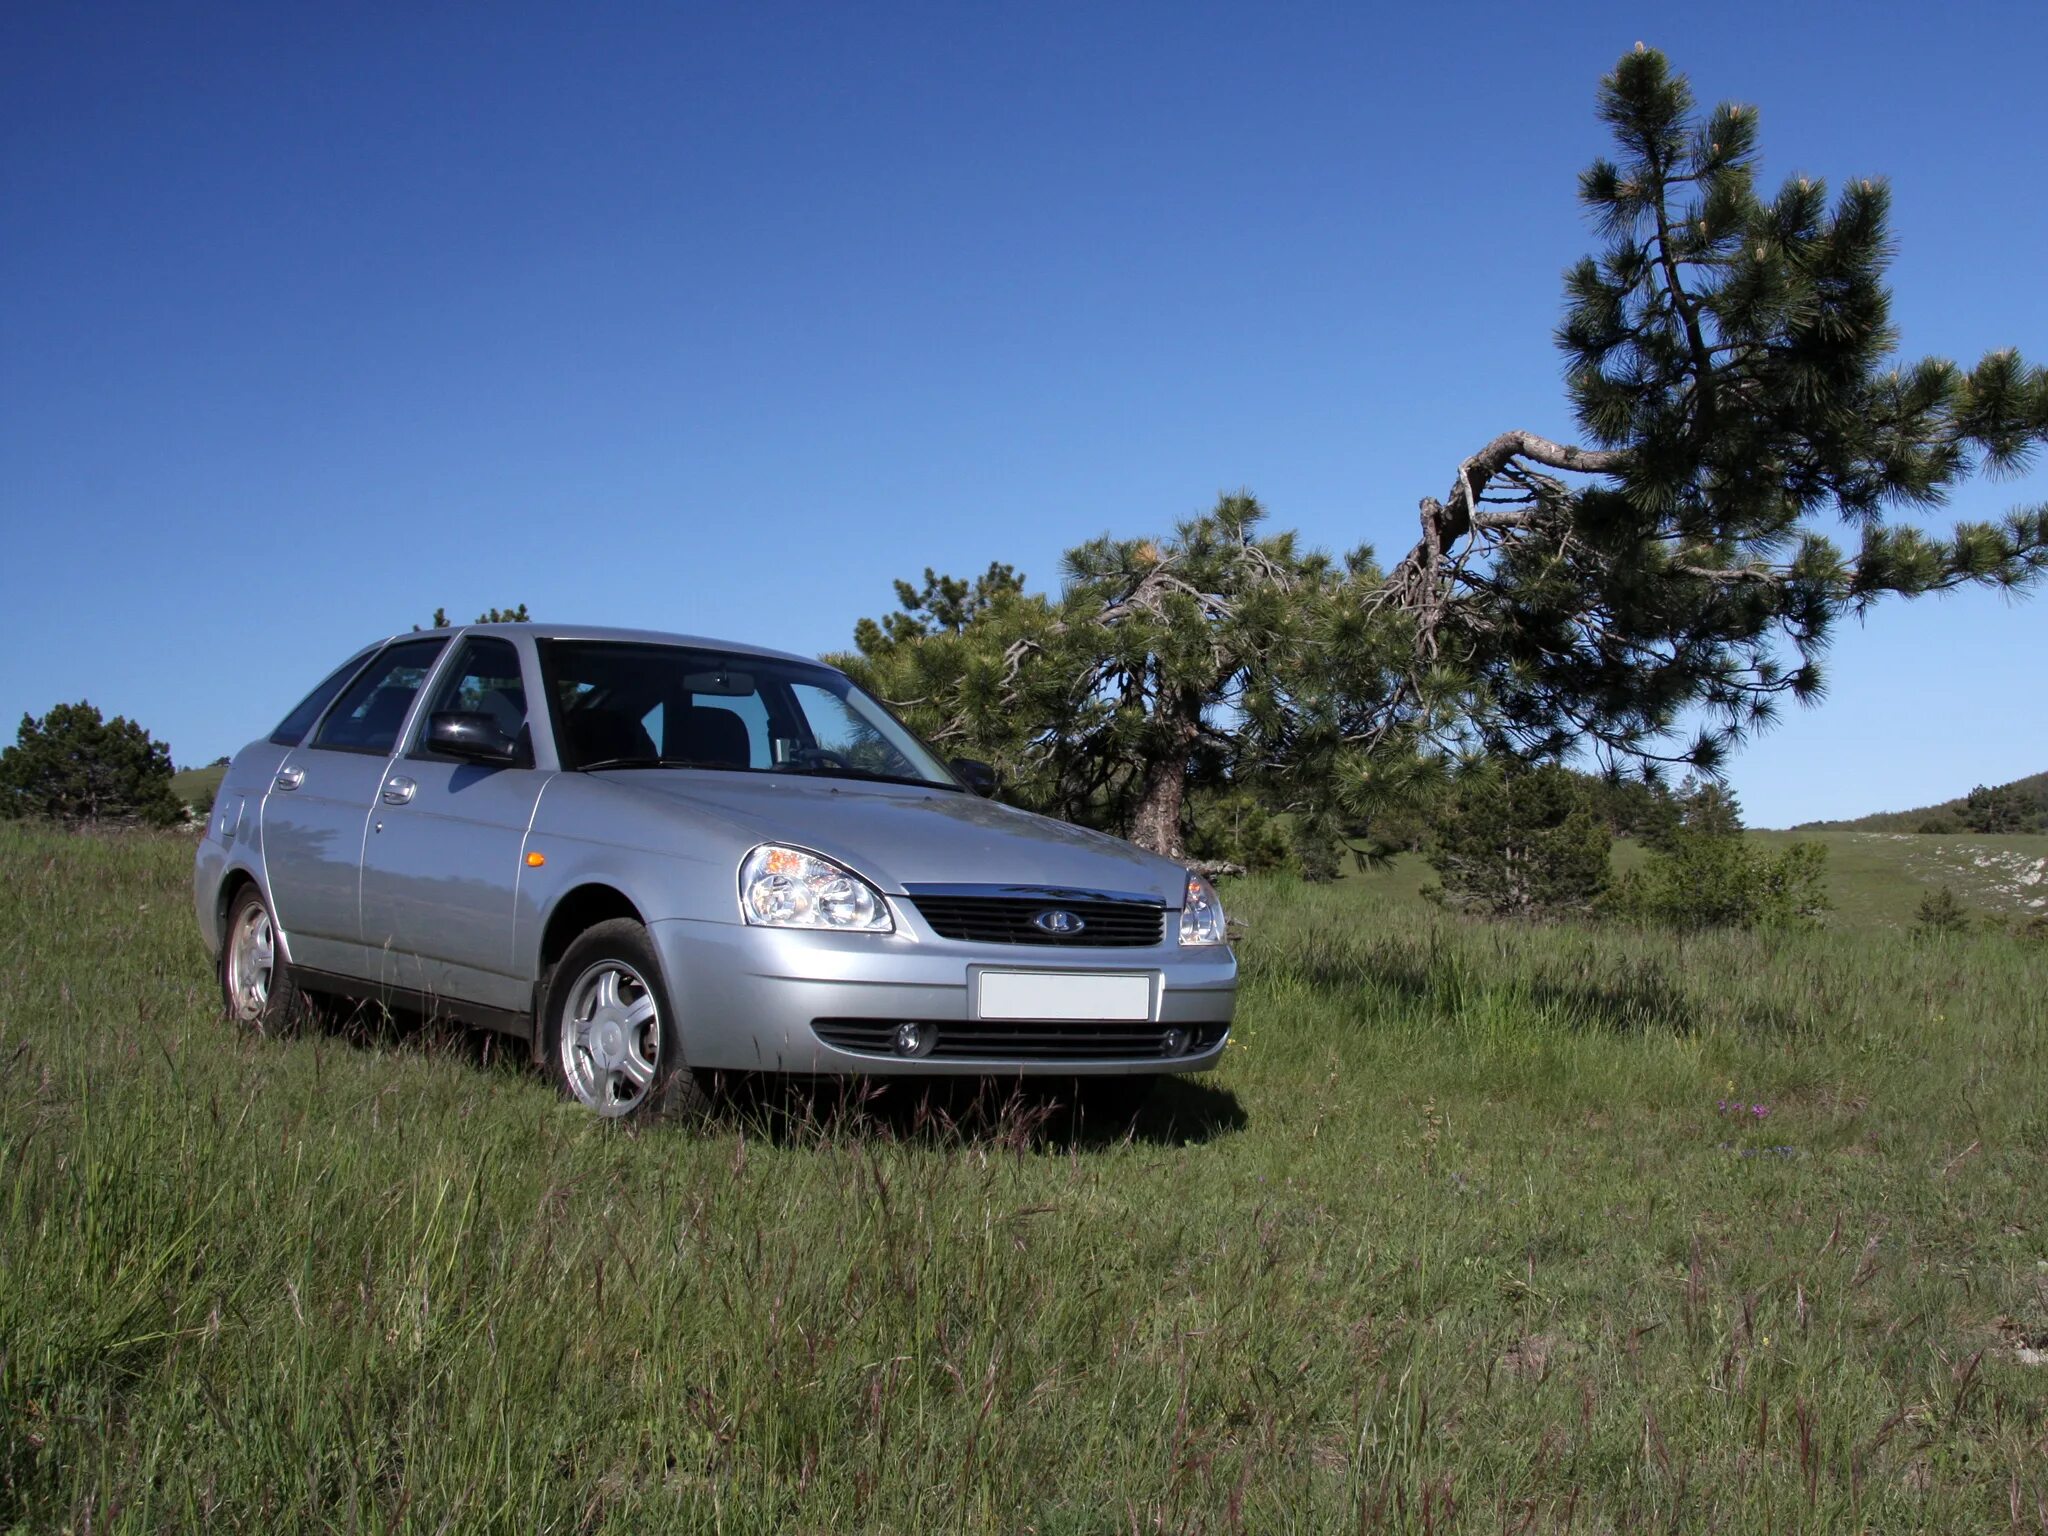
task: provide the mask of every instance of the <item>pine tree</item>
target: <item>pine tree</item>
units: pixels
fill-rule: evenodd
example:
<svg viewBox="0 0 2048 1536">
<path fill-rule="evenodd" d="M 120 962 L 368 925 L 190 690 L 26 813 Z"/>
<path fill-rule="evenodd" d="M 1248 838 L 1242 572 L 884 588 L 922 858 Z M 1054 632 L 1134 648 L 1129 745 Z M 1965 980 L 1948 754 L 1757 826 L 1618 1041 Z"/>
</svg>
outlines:
<svg viewBox="0 0 2048 1536">
<path fill-rule="evenodd" d="M 1972 832 L 1991 835 L 2025 831 L 2033 819 L 2033 807 L 2024 793 L 2014 786 L 1989 787 L 1979 784 L 1969 792 L 1960 817 L 1962 826 Z"/>
<path fill-rule="evenodd" d="M 891 647 L 908 644 L 932 634 L 957 634 L 1003 599 L 1022 593 L 1026 578 L 1008 565 L 992 562 L 985 574 L 971 581 L 936 574 L 930 566 L 925 568 L 922 589 L 900 579 L 894 583 L 900 609 L 878 620 L 859 620 L 855 634 L 856 648 L 865 655 L 874 655 Z"/>
<path fill-rule="evenodd" d="M 1890 321 L 1888 191 L 1880 180 L 1853 180 L 1832 203 L 1820 182 L 1796 177 L 1767 199 L 1756 191 L 1757 111 L 1734 104 L 1697 114 L 1686 82 L 1655 52 L 1638 48 L 1601 83 L 1600 112 L 1619 149 L 1583 174 L 1579 191 L 1607 246 L 1570 271 L 1559 341 L 1583 444 L 1505 431 L 1463 461 L 1446 496 L 1422 499 L 1420 540 L 1387 572 L 1362 548 L 1338 563 L 1257 528 L 1265 514 L 1248 494 L 1229 498 L 1164 541 L 1100 539 L 1069 553 L 1060 594 L 1028 595 L 1000 564 L 974 584 L 927 574 L 922 590 L 900 582 L 901 613 L 862 624 L 851 666 L 939 743 L 998 761 L 1024 803 L 1126 832 L 1161 853 L 1183 851 L 1190 789 L 1227 785 L 1287 814 L 1310 864 L 1353 834 L 1426 801 L 1447 760 L 1467 750 L 1541 763 L 1590 751 L 1610 777 L 1681 764 L 1711 778 L 1732 747 L 1774 718 L 1784 699 L 1818 700 L 1821 656 L 1837 620 L 1880 601 L 1981 584 L 2016 592 L 2048 572 L 2048 507 L 1934 536 L 1890 517 L 1934 507 L 1974 471 L 2022 468 L 2048 436 L 2048 374 L 2001 350 L 1967 370 L 1943 359 L 1901 360 Z"/>
<path fill-rule="evenodd" d="M 72 825 L 133 824 L 168 826 L 182 821 L 186 807 L 170 786 L 173 770 L 169 746 L 153 739 L 144 727 L 119 715 L 108 721 L 88 701 L 55 706 L 40 720 L 24 713 L 15 745 L 0 753 L 0 815 L 46 817 Z"/>
<path fill-rule="evenodd" d="M 1263 535 L 1264 510 L 1252 497 L 1230 494 L 1162 539 L 1097 539 L 1067 552 L 1059 596 L 1027 594 L 1009 566 L 997 565 L 972 585 L 927 573 L 923 590 L 898 582 L 902 611 L 856 627 L 857 654 L 835 658 L 941 746 L 996 762 L 1012 792 L 1027 805 L 1128 834 L 1143 845 L 1179 858 L 1185 851 L 1188 797 L 1199 786 L 1269 787 L 1295 717 L 1289 701 L 1315 687 L 1309 643 L 1344 575 L 1327 557 L 1301 552 L 1292 533 Z"/>
<path fill-rule="evenodd" d="M 1459 909 L 1503 917 L 1546 918 L 1589 913 L 1609 882 L 1611 839 L 1584 778 L 1554 765 L 1530 768 L 1480 759 L 1464 768 L 1443 798 L 1428 859 L 1442 883 L 1442 899 Z"/>
<path fill-rule="evenodd" d="M 530 622 L 527 606 L 522 603 L 515 607 L 502 610 L 494 606 L 477 616 L 472 622 L 477 624 L 520 623 Z M 453 627 L 445 607 L 436 607 L 428 628 L 439 629 Z M 412 627 L 417 631 L 422 627 L 416 624 Z"/>
<path fill-rule="evenodd" d="M 1967 932 L 1970 926 L 1970 912 L 1946 883 L 1924 894 L 1918 906 L 1913 930 L 1916 936 L 1925 938 L 1955 936 Z"/>
<path fill-rule="evenodd" d="M 1422 501 L 1422 539 L 1394 571 L 1394 592 L 1417 626 L 1417 671 L 1449 655 L 1463 667 L 1489 739 L 1518 751 L 1557 755 L 1584 743 L 1615 760 L 1670 759 L 1709 769 L 1785 700 L 1820 697 L 1820 658 L 1836 619 L 1882 601 L 1980 584 L 2016 590 L 2048 570 L 2048 507 L 2015 511 L 1999 524 L 1960 524 L 1944 539 L 1887 516 L 1937 506 L 1973 470 L 2023 467 L 2048 433 L 2048 373 L 1999 350 L 1968 371 L 1944 359 L 1900 359 L 1890 318 L 1888 187 L 1879 179 L 1852 179 L 1832 202 L 1819 180 L 1795 177 L 1767 200 L 1756 191 L 1758 111 L 1736 104 L 1697 115 L 1688 85 L 1656 51 L 1637 48 L 1601 84 L 1600 109 L 1620 152 L 1583 173 L 1579 192 L 1608 246 L 1570 270 L 1559 340 L 1584 446 L 1519 431 L 1500 434 L 1460 465 L 1448 495 Z M 1669 739 L 1687 719 L 1705 721 L 1688 746 Z M 1847 550 L 1826 529 L 1830 519 L 1849 533 Z"/>
</svg>

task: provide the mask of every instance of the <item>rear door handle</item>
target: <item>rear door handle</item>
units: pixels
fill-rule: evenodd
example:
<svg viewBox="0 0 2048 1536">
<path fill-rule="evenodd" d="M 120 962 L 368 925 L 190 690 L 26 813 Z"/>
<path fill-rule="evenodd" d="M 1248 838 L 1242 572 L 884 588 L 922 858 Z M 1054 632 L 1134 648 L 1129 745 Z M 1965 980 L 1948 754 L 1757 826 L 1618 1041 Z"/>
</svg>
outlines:
<svg viewBox="0 0 2048 1536">
<path fill-rule="evenodd" d="M 296 790 L 303 783 L 304 771 L 296 766 L 279 769 L 274 778 L 274 786 L 278 789 L 284 791 Z"/>
<path fill-rule="evenodd" d="M 412 801 L 417 789 L 416 782 L 410 778 L 399 776 L 394 776 L 386 780 L 381 797 L 385 804 L 403 805 Z"/>
</svg>

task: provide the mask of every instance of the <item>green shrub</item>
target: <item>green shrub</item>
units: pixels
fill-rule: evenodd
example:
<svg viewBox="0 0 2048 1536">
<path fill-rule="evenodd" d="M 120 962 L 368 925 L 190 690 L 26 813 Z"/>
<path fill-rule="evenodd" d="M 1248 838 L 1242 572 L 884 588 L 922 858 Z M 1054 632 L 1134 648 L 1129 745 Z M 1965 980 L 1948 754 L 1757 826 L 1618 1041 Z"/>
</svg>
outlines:
<svg viewBox="0 0 2048 1536">
<path fill-rule="evenodd" d="M 1682 829 L 1651 853 L 1648 865 L 1617 880 L 1602 904 L 1602 912 L 1626 921 L 1681 930 L 1811 927 L 1831 905 L 1825 889 L 1826 847 L 1818 842 L 1799 842 L 1776 853 L 1736 835 Z"/>
</svg>

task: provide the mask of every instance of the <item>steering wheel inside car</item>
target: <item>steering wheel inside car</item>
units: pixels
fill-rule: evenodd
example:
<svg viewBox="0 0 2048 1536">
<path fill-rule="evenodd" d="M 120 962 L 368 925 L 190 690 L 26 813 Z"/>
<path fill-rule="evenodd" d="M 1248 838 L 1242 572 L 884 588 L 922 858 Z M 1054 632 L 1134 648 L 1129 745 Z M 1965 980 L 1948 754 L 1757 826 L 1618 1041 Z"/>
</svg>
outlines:
<svg viewBox="0 0 2048 1536">
<path fill-rule="evenodd" d="M 797 748 L 781 766 L 795 768 L 831 767 L 841 769 L 851 769 L 852 765 L 849 760 L 835 751 L 818 747 Z"/>
</svg>

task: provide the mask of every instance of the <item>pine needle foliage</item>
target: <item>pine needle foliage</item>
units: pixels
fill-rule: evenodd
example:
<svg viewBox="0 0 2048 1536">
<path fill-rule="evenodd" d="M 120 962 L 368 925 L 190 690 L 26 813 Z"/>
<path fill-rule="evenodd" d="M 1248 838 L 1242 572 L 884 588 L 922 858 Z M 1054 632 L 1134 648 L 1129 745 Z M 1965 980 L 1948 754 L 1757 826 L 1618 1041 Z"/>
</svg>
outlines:
<svg viewBox="0 0 2048 1536">
<path fill-rule="evenodd" d="M 1249 494 L 1226 494 L 1207 513 L 1182 521 L 1167 538 L 1097 538 L 1066 552 L 1059 595 L 1028 594 L 1009 566 L 998 565 L 971 584 L 927 572 L 922 590 L 898 582 L 899 611 L 857 626 L 855 653 L 835 658 L 942 748 L 995 763 L 1011 797 L 1032 807 L 1127 834 L 1163 851 L 1184 854 L 1190 790 L 1256 782 L 1273 793 L 1298 755 L 1304 701 L 1326 688 L 1314 651 L 1346 589 L 1347 573 L 1323 554 L 1302 549 L 1293 533 L 1265 534 L 1266 511 Z M 1272 829 L 1262 822 L 1256 842 L 1265 849 Z"/>
<path fill-rule="evenodd" d="M 1971 474 L 2025 471 L 2048 439 L 2048 372 L 2000 349 L 1969 368 L 1943 358 L 1905 358 L 1891 318 L 1889 188 L 1882 180 L 1791 178 L 1771 194 L 1758 189 L 1759 113 L 1745 104 L 1698 110 L 1686 80 L 1656 51 L 1638 47 L 1601 82 L 1597 107 L 1614 147 L 1581 175 L 1578 192 L 1603 247 L 1568 270 L 1558 340 L 1581 443 L 1506 430 L 1461 462 L 1447 495 L 1422 499 L 1419 541 L 1388 570 L 1364 547 L 1338 561 L 1264 528 L 1265 512 L 1247 492 L 1228 496 L 1163 539 L 1101 537 L 1067 552 L 1058 594 L 1031 594 L 1004 564 L 970 583 L 926 572 L 923 588 L 899 582 L 900 612 L 861 625 L 849 666 L 941 745 L 996 762 L 1019 802 L 1121 832 L 1163 853 L 1184 852 L 1192 794 L 1252 795 L 1291 827 L 1301 865 L 1324 871 L 1340 841 L 1429 801 L 1461 754 L 1561 763 L 1590 755 L 1607 776 L 1718 775 L 1732 750 L 1792 701 L 1817 702 L 1836 623 L 1879 602 L 1977 586 L 2018 593 L 2048 573 L 2048 505 L 1934 532 L 1922 525 Z"/>
<path fill-rule="evenodd" d="M 1566 312 L 1556 334 L 1584 447 L 1509 433 L 1464 465 L 1450 499 L 1426 503 L 1421 563 L 1432 568 L 1443 648 L 1466 658 L 1493 737 L 1516 750 L 1558 754 L 1587 743 L 1617 758 L 1719 767 L 1729 749 L 1774 718 L 1783 699 L 1816 700 L 1824 687 L 1820 662 L 1836 620 L 1879 601 L 1981 585 L 2015 591 L 2048 571 L 2048 507 L 1933 534 L 1911 519 L 1936 510 L 1971 473 L 2024 471 L 2048 434 L 2048 374 L 2005 349 L 1966 369 L 1944 358 L 1904 359 L 1890 314 L 1890 188 L 1881 179 L 1853 178 L 1834 194 L 1818 179 L 1794 176 L 1769 196 L 1757 189 L 1759 112 L 1735 103 L 1698 113 L 1689 86 L 1654 49 L 1626 54 L 1600 87 L 1599 110 L 1617 149 L 1582 173 L 1579 195 L 1606 247 L 1566 273 Z M 1672 747 L 1680 726 L 1703 721 L 1689 745 Z"/>
<path fill-rule="evenodd" d="M 1546 919 L 1589 914 L 1608 885 L 1611 841 L 1586 778 L 1554 765 L 1528 766 L 1484 758 L 1464 765 L 1441 800 L 1429 861 L 1442 883 L 1434 897 L 1457 910 L 1507 918 Z"/>
</svg>

